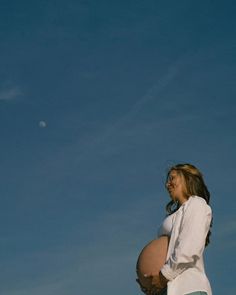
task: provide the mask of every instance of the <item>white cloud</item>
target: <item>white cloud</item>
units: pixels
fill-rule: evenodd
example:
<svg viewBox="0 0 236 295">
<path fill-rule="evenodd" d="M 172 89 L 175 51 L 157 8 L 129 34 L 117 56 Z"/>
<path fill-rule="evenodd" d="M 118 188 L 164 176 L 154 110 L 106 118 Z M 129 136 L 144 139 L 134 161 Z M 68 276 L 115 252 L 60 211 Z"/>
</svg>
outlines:
<svg viewBox="0 0 236 295">
<path fill-rule="evenodd" d="M 14 99 L 21 95 L 22 93 L 18 87 L 13 87 L 8 89 L 2 90 L 0 92 L 0 100 L 5 101 L 9 101 Z"/>
</svg>

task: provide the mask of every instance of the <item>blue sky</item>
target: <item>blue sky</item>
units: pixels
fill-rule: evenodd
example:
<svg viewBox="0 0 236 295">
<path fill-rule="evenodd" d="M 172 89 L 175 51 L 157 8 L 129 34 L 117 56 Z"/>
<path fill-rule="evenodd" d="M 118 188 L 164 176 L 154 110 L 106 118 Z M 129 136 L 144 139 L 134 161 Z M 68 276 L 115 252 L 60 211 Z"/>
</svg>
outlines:
<svg viewBox="0 0 236 295">
<path fill-rule="evenodd" d="M 181 162 L 193 163 L 202 170 L 212 196 L 211 202 L 214 215 L 214 224 L 211 244 L 206 251 L 206 269 L 215 295 L 235 293 L 234 271 L 236 238 L 235 197 L 236 93 L 235 79 L 236 75 L 236 37 L 235 1 L 140 1 L 88 1 L 50 1 L 2 1 L 0 5 L 0 115 L 1 150 L 0 156 L 1 198 L 0 217 L 1 227 L 1 271 L 0 283 L 1 295 L 72 295 L 76 294 L 99 295 L 141 294 L 135 282 L 135 264 L 139 252 L 146 243 L 155 237 L 159 226 L 165 215 L 164 208 L 169 199 L 164 187 L 165 173 L 170 165 Z"/>
</svg>

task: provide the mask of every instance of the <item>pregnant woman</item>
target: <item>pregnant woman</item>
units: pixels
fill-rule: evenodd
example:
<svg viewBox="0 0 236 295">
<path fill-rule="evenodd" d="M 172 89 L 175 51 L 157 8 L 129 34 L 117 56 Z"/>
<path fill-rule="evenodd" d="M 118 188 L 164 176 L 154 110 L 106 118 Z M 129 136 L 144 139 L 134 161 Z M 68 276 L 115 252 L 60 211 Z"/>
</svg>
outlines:
<svg viewBox="0 0 236 295">
<path fill-rule="evenodd" d="M 212 295 L 210 284 L 204 270 L 204 266 L 203 253 L 205 248 L 209 243 L 210 229 L 212 221 L 212 212 L 209 204 L 210 194 L 205 184 L 201 172 L 194 166 L 190 164 L 179 164 L 172 167 L 167 174 L 166 187 L 172 200 L 166 206 L 168 214 L 159 231 L 159 236 L 169 236 L 169 245 L 165 264 L 160 271 L 145 274 L 145 277 L 151 278 L 151 286 L 148 290 L 140 286 L 143 291 L 148 295 L 160 294 L 165 295 Z"/>
</svg>

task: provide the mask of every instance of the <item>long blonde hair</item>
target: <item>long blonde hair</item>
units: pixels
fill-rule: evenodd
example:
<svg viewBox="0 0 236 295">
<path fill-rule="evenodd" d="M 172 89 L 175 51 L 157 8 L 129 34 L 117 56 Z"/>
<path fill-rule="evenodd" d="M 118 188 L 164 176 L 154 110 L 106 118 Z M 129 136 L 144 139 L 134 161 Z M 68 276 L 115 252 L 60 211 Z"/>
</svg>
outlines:
<svg viewBox="0 0 236 295">
<path fill-rule="evenodd" d="M 183 163 L 185 164 L 179 164 L 172 166 L 169 170 L 167 174 L 167 181 L 169 176 L 169 175 L 173 170 L 182 175 L 185 181 L 187 197 L 194 195 L 201 197 L 205 200 L 208 205 L 210 202 L 210 193 L 204 181 L 202 173 L 193 165 L 188 163 Z M 180 205 L 172 200 L 166 205 L 166 210 L 169 215 L 175 212 L 180 206 Z M 211 234 L 210 230 L 206 238 L 206 247 L 210 242 L 209 238 Z M 211 223 L 211 228 L 212 226 L 212 221 Z"/>
</svg>

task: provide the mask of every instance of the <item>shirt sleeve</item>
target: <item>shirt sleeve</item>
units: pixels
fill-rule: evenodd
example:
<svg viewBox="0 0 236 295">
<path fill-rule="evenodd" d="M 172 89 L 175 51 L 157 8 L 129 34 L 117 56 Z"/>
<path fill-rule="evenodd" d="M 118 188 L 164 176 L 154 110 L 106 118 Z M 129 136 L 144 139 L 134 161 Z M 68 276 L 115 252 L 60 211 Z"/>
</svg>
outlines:
<svg viewBox="0 0 236 295">
<path fill-rule="evenodd" d="M 182 208 L 184 212 L 183 213 L 181 222 L 179 227 L 178 236 L 176 240 L 174 245 L 174 249 L 166 263 L 162 268 L 161 272 L 168 280 L 172 280 L 181 273 L 188 268 L 190 268 L 195 265 L 197 260 L 201 257 L 205 247 L 205 242 L 207 234 L 209 230 L 212 215 L 211 208 L 206 204 L 204 200 L 200 200 L 194 198 L 195 200 L 188 204 L 187 208 Z"/>
</svg>

